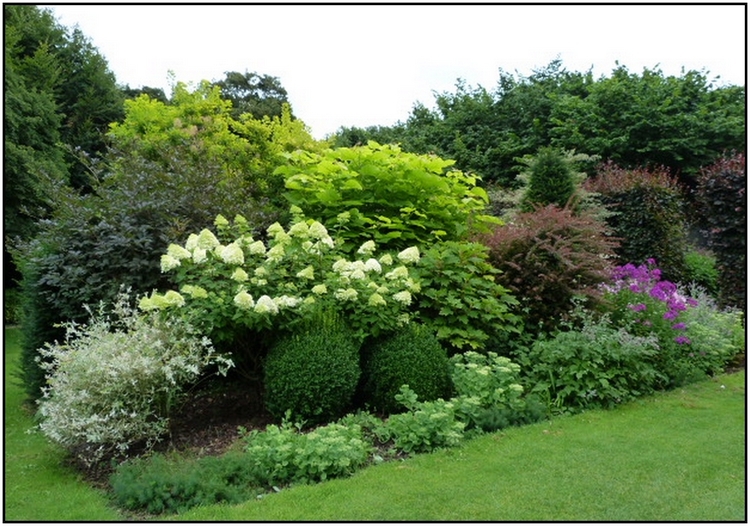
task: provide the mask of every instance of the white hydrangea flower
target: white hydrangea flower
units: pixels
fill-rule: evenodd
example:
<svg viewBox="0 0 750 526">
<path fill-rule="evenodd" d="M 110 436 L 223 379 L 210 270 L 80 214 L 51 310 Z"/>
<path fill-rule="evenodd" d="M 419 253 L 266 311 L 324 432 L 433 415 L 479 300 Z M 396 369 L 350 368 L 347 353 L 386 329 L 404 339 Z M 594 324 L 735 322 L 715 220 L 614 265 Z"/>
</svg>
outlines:
<svg viewBox="0 0 750 526">
<path fill-rule="evenodd" d="M 277 307 L 282 308 L 293 308 L 300 304 L 302 301 L 300 298 L 288 296 L 289 295 L 283 295 L 273 299 L 273 300 Z"/>
<path fill-rule="evenodd" d="M 346 289 L 339 289 L 334 293 L 334 297 L 339 300 L 344 301 L 355 300 L 358 296 L 357 290 L 350 288 Z"/>
<path fill-rule="evenodd" d="M 166 254 L 161 256 L 160 263 L 162 273 L 168 272 L 180 266 L 180 260 L 168 254 Z"/>
<path fill-rule="evenodd" d="M 296 277 L 313 280 L 314 278 L 314 269 L 312 265 L 309 265 L 309 266 L 302 270 L 297 273 Z"/>
<path fill-rule="evenodd" d="M 320 284 L 318 285 L 317 285 L 312 288 L 312 292 L 317 295 L 322 295 L 328 293 L 327 288 L 325 284 Z"/>
<path fill-rule="evenodd" d="M 244 226 L 248 224 L 248 223 L 245 217 L 239 214 L 235 214 L 234 222 L 236 225 L 240 225 Z"/>
<path fill-rule="evenodd" d="M 255 269 L 254 274 L 255 276 L 260 278 L 265 277 L 268 275 L 268 270 L 264 267 L 259 267 Z"/>
<path fill-rule="evenodd" d="M 288 232 L 289 235 L 295 237 L 299 237 L 304 239 L 308 237 L 309 233 L 309 228 L 306 222 L 301 221 L 291 226 Z"/>
<path fill-rule="evenodd" d="M 359 269 L 355 269 L 350 273 L 348 277 L 351 279 L 356 280 L 360 280 L 365 279 L 366 275 L 364 271 L 364 270 Z"/>
<path fill-rule="evenodd" d="M 389 266 L 393 264 L 393 259 L 391 255 L 387 253 L 380 257 L 380 263 L 384 265 Z"/>
<path fill-rule="evenodd" d="M 274 237 L 279 233 L 283 233 L 285 232 L 282 226 L 277 222 L 275 222 L 267 228 L 267 232 L 269 236 L 273 236 Z"/>
<path fill-rule="evenodd" d="M 407 278 L 404 283 L 404 284 L 408 290 L 412 292 L 417 293 L 421 291 L 421 285 L 417 282 L 416 282 L 411 278 Z"/>
<path fill-rule="evenodd" d="M 519 384 L 513 384 L 509 385 L 509 387 L 510 389 L 519 393 L 523 392 L 523 386 Z"/>
<path fill-rule="evenodd" d="M 416 246 L 412 246 L 400 252 L 397 256 L 399 260 L 405 263 L 417 263 L 420 258 L 419 250 Z"/>
<path fill-rule="evenodd" d="M 267 280 L 265 279 L 255 278 L 255 277 L 250 280 L 251 284 L 261 287 L 267 285 Z"/>
<path fill-rule="evenodd" d="M 262 295 L 257 301 L 253 310 L 257 313 L 262 314 L 268 313 L 273 314 L 277 314 L 279 310 L 275 302 L 267 295 Z"/>
<path fill-rule="evenodd" d="M 278 261 L 284 258 L 285 252 L 285 248 L 283 244 L 278 244 L 271 248 L 267 253 L 267 259 L 271 261 Z"/>
<path fill-rule="evenodd" d="M 314 245 L 312 241 L 307 240 L 302 243 L 302 248 L 305 252 L 310 253 Z"/>
<path fill-rule="evenodd" d="M 259 240 L 252 243 L 248 246 L 248 252 L 253 255 L 264 255 L 266 252 L 266 247 L 262 241 Z"/>
<path fill-rule="evenodd" d="M 367 255 L 371 255 L 375 251 L 376 247 L 374 241 L 368 240 L 360 246 L 360 247 L 357 251 L 358 254 Z"/>
<path fill-rule="evenodd" d="M 382 272 L 382 268 L 380 264 L 376 259 L 372 258 L 369 258 L 365 263 L 365 271 L 369 272 L 372 271 L 377 273 L 381 273 Z"/>
<path fill-rule="evenodd" d="M 401 313 L 397 318 L 397 322 L 398 326 L 402 326 L 407 325 L 410 323 L 410 317 L 409 313 Z"/>
<path fill-rule="evenodd" d="M 328 237 L 328 232 L 324 225 L 317 221 L 314 221 L 309 227 L 308 233 L 313 238 L 322 240 L 323 238 Z"/>
<path fill-rule="evenodd" d="M 226 263 L 231 264 L 240 265 L 244 264 L 244 254 L 240 246 L 236 242 L 228 245 L 222 248 L 219 255 L 222 260 Z"/>
<path fill-rule="evenodd" d="M 377 293 L 373 293 L 369 298 L 367 303 L 371 306 L 377 307 L 378 306 L 382 306 L 386 305 L 386 303 L 385 299 L 381 295 Z"/>
<path fill-rule="evenodd" d="M 350 263 L 344 259 L 340 257 L 332 266 L 332 270 L 340 274 L 349 271 Z"/>
<path fill-rule="evenodd" d="M 185 247 L 188 251 L 192 251 L 196 248 L 198 247 L 198 240 L 199 238 L 197 234 L 191 233 L 188 237 L 187 241 L 186 242 Z"/>
<path fill-rule="evenodd" d="M 325 235 L 327 236 L 322 237 L 318 243 L 326 246 L 329 248 L 334 248 L 335 244 L 333 238 L 329 236 Z"/>
<path fill-rule="evenodd" d="M 184 306 L 185 302 L 184 297 L 177 292 L 172 290 L 168 290 L 164 295 L 162 299 L 165 306 L 177 306 L 179 307 Z"/>
<path fill-rule="evenodd" d="M 243 282 L 248 281 L 249 277 L 246 271 L 240 267 L 237 267 L 234 271 L 231 277 L 232 280 L 239 282 Z"/>
<path fill-rule="evenodd" d="M 279 244 L 283 245 L 287 245 L 291 244 L 292 240 L 292 236 L 291 235 L 287 233 L 282 231 L 283 232 L 278 232 L 274 237 L 275 241 Z"/>
<path fill-rule="evenodd" d="M 199 286 L 185 285 L 181 288 L 181 292 L 190 296 L 193 298 L 207 298 L 208 294 L 206 290 Z"/>
<path fill-rule="evenodd" d="M 199 247 L 196 247 L 193 251 L 192 258 L 193 262 L 197 264 L 204 263 L 207 259 L 207 250 Z"/>
<path fill-rule="evenodd" d="M 255 307 L 255 303 L 252 296 L 248 292 L 243 290 L 238 293 L 234 298 L 234 304 L 242 309 L 246 310 L 250 310 Z"/>
<path fill-rule="evenodd" d="M 379 288 L 378 286 L 377 292 L 382 295 L 385 294 L 386 294 L 390 291 L 389 290 L 386 286 L 380 286 Z"/>
<path fill-rule="evenodd" d="M 387 280 L 405 279 L 409 277 L 408 270 L 405 266 L 399 266 L 386 274 L 385 276 Z"/>
<path fill-rule="evenodd" d="M 393 295 L 392 298 L 396 301 L 405 305 L 410 305 L 412 301 L 412 297 L 410 292 L 408 290 L 404 290 Z"/>
<path fill-rule="evenodd" d="M 337 215 L 337 220 L 339 224 L 343 225 L 349 222 L 351 217 L 350 212 L 346 211 Z"/>
<path fill-rule="evenodd" d="M 227 226 L 229 225 L 229 222 L 223 215 L 219 214 L 216 218 L 214 222 L 214 225 L 218 227 Z"/>
<path fill-rule="evenodd" d="M 199 247 L 207 250 L 211 250 L 215 248 L 220 245 L 219 241 L 216 237 L 211 231 L 207 229 L 203 229 L 199 234 L 197 242 Z"/>
<path fill-rule="evenodd" d="M 167 255 L 169 255 L 179 260 L 190 258 L 192 256 L 191 252 L 180 246 L 176 244 L 170 244 L 167 251 Z"/>
</svg>

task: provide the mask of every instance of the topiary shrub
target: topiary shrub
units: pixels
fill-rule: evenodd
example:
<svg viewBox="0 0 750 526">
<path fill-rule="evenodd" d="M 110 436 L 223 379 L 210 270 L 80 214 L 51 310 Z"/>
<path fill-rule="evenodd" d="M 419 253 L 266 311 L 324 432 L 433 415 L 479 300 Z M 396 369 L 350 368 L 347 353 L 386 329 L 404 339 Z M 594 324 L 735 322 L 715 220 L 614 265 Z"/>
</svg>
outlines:
<svg viewBox="0 0 750 526">
<path fill-rule="evenodd" d="M 267 410 L 279 420 L 287 414 L 295 421 L 304 420 L 309 423 L 327 422 L 342 416 L 351 404 L 360 376 L 359 353 L 360 343 L 336 315 L 318 315 L 316 320 L 308 325 L 300 325 L 298 330 L 277 340 L 270 348 L 264 367 L 265 401 Z"/>
<path fill-rule="evenodd" d="M 664 273 L 665 278 L 675 282 L 682 281 L 686 275 L 684 252 L 687 245 L 686 232 L 681 193 L 676 181 L 665 168 L 653 169 L 625 169 L 608 162 L 599 168 L 595 177 L 586 181 L 584 190 L 598 193 L 603 204 L 613 213 L 605 219 L 620 243 L 616 251 L 621 263 L 640 262 L 655 259 Z"/>
<path fill-rule="evenodd" d="M 363 390 L 366 401 L 374 408 L 385 413 L 400 412 L 404 408 L 395 399 L 402 385 L 407 385 L 416 393 L 420 400 L 431 401 L 450 394 L 450 368 L 447 353 L 431 330 L 425 326 L 413 323 L 399 331 L 374 343 L 365 353 L 363 369 Z"/>
<path fill-rule="evenodd" d="M 565 207 L 576 188 L 575 174 L 571 165 L 562 152 L 554 148 L 541 148 L 534 157 L 529 160 L 528 185 L 522 203 L 523 211 L 532 211 L 536 205 L 544 205 L 554 204 L 560 207 Z"/>
<path fill-rule="evenodd" d="M 720 298 L 722 303 L 744 309 L 746 305 L 746 239 L 747 235 L 746 190 L 746 160 L 744 154 L 736 154 L 729 156 L 725 156 L 709 167 L 702 169 L 696 190 L 701 214 L 706 225 L 705 230 L 710 248 L 716 256 L 719 272 Z"/>
<path fill-rule="evenodd" d="M 480 239 L 490 248 L 489 261 L 502 272 L 495 277 L 498 283 L 509 290 L 520 301 L 524 314 L 525 327 L 532 333 L 539 330 L 550 331 L 567 318 L 575 297 L 583 296 L 588 307 L 596 305 L 600 296 L 597 286 L 609 277 L 609 269 L 614 255 L 615 241 L 606 236 L 606 227 L 589 212 L 583 211 L 576 216 L 571 210 L 549 205 L 527 213 L 519 213 L 509 225 L 497 227 L 493 233 Z"/>
</svg>

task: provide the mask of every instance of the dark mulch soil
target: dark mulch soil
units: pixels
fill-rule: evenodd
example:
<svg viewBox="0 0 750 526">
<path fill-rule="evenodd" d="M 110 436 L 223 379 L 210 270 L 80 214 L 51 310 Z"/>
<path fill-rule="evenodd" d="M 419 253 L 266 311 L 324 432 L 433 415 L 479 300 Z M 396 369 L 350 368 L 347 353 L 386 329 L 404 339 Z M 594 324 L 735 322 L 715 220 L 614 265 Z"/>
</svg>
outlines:
<svg viewBox="0 0 750 526">
<path fill-rule="evenodd" d="M 186 393 L 179 406 L 175 408 L 171 418 L 170 435 L 154 446 L 153 452 L 167 452 L 178 451 L 197 457 L 223 454 L 239 439 L 239 427 L 249 430 L 263 429 L 274 420 L 265 410 L 259 389 L 244 379 L 237 377 L 223 379 L 198 385 Z M 87 467 L 79 464 L 73 464 L 91 484 L 101 488 L 107 488 L 109 477 L 113 470 L 112 465 L 117 462 L 103 462 L 96 466 Z M 131 457 L 144 453 L 136 447 L 129 452 Z"/>
</svg>

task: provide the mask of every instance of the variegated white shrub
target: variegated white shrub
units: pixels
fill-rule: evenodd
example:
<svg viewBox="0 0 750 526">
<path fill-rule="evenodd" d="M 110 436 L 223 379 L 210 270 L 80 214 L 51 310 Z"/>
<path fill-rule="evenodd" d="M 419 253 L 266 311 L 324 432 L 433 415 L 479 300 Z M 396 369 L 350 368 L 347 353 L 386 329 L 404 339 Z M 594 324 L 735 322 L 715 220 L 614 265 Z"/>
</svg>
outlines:
<svg viewBox="0 0 750 526">
<path fill-rule="evenodd" d="M 66 339 L 61 343 L 47 344 L 39 353 L 48 360 L 39 360 L 47 375 L 47 384 L 39 401 L 40 429 L 48 438 L 62 446 L 86 464 L 91 465 L 112 454 L 125 455 L 132 444 L 141 443 L 149 449 L 168 431 L 169 410 L 176 397 L 186 385 L 196 380 L 208 365 L 215 364 L 223 375 L 233 363 L 214 352 L 211 342 L 183 321 L 166 318 L 159 314 L 143 314 L 130 307 L 127 293 L 121 293 L 109 314 L 102 304 L 86 324 L 66 323 Z"/>
</svg>

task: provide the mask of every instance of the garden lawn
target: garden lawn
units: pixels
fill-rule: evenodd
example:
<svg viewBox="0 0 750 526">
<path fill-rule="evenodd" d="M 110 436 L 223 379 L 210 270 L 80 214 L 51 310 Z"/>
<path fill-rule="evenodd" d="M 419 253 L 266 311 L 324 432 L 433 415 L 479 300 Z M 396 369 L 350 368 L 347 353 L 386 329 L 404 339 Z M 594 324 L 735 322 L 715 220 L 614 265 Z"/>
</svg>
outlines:
<svg viewBox="0 0 750 526">
<path fill-rule="evenodd" d="M 30 407 L 22 405 L 26 395 L 15 375 L 20 361 L 20 328 L 6 329 L 5 334 L 4 378 L 5 383 L 4 398 L 4 521 L 103 521 L 122 520 L 123 516 L 110 506 L 106 493 L 92 488 L 71 468 L 63 465 L 64 455 L 62 450 L 48 442 L 44 436 L 36 432 L 27 432 L 35 425 Z"/>
<path fill-rule="evenodd" d="M 468 442 L 462 447 L 368 468 L 347 479 L 340 479 L 313 486 L 298 486 L 245 504 L 206 506 L 177 516 L 177 520 L 264 521 L 280 520 L 409 521 L 744 521 L 746 517 L 745 458 L 745 372 L 722 377 L 630 403 L 611 411 L 595 411 L 484 436 Z"/>
<path fill-rule="evenodd" d="M 544 520 L 619 521 L 746 521 L 745 452 L 745 372 L 740 372 L 634 402 L 610 411 L 596 411 L 479 437 L 458 448 L 370 467 L 347 479 L 334 480 L 319 485 L 294 487 L 244 504 L 207 506 L 170 518 L 181 521 L 361 520 L 445 520 L 540 521 Z M 39 435 L 25 432 L 33 426 L 32 414 L 22 408 L 23 391 L 11 374 L 19 362 L 18 329 L 5 330 L 5 520 L 107 521 L 126 518 L 111 507 L 105 493 L 91 488 L 72 470 L 62 466 L 63 453 Z"/>
</svg>

